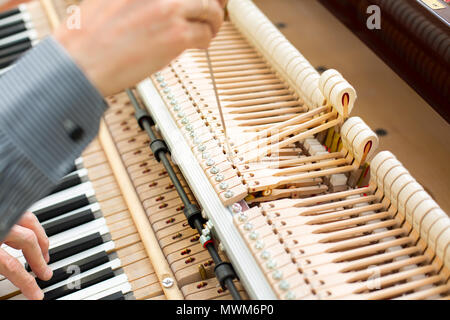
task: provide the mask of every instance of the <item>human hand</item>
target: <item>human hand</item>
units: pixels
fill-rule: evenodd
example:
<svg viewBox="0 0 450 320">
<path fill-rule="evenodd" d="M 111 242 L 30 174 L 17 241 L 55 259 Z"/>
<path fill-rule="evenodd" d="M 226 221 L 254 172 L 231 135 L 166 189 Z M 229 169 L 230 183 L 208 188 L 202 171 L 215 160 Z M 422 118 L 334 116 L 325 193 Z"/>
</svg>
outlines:
<svg viewBox="0 0 450 320">
<path fill-rule="evenodd" d="M 223 21 L 223 8 L 226 4 L 226 0 L 119 0 L 84 1 L 80 9 L 81 22 L 80 29 L 69 29 L 64 22 L 53 36 L 61 43 L 90 80 L 104 96 L 112 95 L 134 85 L 146 77 L 161 69 L 185 50 L 191 48 L 207 48 L 211 40 L 217 33 Z"/>
<path fill-rule="evenodd" d="M 43 228 L 34 214 L 30 212 L 26 212 L 15 226 L 11 230 L 3 242 L 14 249 L 21 249 L 25 258 L 36 276 L 43 280 L 47 280 L 51 279 L 53 272 L 47 264 L 49 261 L 49 241 Z M 0 274 L 4 275 L 9 280 L 29 299 L 38 300 L 43 299 L 44 294 L 37 284 L 35 279 L 16 258 L 13 257 L 4 250 L 0 248 Z"/>
</svg>

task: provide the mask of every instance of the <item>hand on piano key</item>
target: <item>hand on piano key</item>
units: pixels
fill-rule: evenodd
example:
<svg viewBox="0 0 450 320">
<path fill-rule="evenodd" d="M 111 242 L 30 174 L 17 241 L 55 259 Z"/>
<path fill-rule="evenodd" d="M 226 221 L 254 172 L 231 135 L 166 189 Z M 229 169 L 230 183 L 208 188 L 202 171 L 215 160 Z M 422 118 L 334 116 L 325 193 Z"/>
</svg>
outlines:
<svg viewBox="0 0 450 320">
<path fill-rule="evenodd" d="M 4 239 L 4 243 L 14 249 L 22 250 L 24 257 L 31 267 L 31 270 L 42 280 L 47 280 L 51 279 L 53 274 L 52 269 L 46 264 L 50 261 L 49 248 L 49 241 L 43 227 L 40 224 L 36 216 L 30 212 L 26 212 L 16 225 L 12 228 L 8 236 Z M 10 280 L 12 284 L 19 288 L 23 292 L 24 296 L 30 299 L 42 299 L 44 295 L 33 276 L 27 272 L 20 260 L 10 254 L 4 249 L 0 248 L 0 273 Z"/>
</svg>

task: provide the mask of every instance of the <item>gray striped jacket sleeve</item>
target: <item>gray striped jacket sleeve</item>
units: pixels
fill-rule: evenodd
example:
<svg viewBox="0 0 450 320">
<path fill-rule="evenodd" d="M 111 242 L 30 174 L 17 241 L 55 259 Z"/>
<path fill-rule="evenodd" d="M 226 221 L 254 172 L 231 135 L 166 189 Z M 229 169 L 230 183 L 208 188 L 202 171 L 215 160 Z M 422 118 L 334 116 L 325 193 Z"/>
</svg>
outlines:
<svg viewBox="0 0 450 320">
<path fill-rule="evenodd" d="M 63 47 L 52 38 L 48 37 L 22 57 L 14 67 L 0 78 L 0 242 L 31 204 L 47 194 L 68 171 L 82 151 L 97 134 L 100 117 L 106 109 L 106 102 L 73 61 Z"/>
</svg>

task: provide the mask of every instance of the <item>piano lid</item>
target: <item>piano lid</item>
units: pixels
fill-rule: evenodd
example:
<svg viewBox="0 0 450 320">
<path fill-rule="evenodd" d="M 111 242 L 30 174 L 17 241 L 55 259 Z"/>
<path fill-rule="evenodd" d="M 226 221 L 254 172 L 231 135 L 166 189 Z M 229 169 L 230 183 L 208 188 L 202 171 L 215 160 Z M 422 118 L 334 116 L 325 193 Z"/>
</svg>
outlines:
<svg viewBox="0 0 450 320">
<path fill-rule="evenodd" d="M 448 122 L 450 121 L 450 0 L 392 0 L 388 1 L 380 0 L 319 0 L 323 5 L 343 23 L 402 78 Z M 369 18 L 376 12 L 367 9 L 374 5 L 379 8 L 380 18 L 379 28 L 370 29 L 367 24 Z"/>
</svg>

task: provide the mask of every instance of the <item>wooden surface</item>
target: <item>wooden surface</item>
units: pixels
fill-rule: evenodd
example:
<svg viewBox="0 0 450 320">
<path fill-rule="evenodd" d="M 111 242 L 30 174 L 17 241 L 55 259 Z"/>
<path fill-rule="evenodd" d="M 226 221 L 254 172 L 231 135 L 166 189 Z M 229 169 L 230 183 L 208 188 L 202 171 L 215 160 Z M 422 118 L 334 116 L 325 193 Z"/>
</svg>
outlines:
<svg viewBox="0 0 450 320">
<path fill-rule="evenodd" d="M 283 33 L 315 67 L 321 66 L 337 69 L 356 89 L 358 96 L 352 115 L 361 117 L 373 130 L 382 129 L 387 131 L 387 136 L 380 136 L 380 145 L 378 151 L 387 150 L 392 152 L 440 205 L 445 212 L 450 215 L 450 165 L 450 126 L 418 95 L 381 60 L 316 0 L 254 0 L 255 4 L 263 11 L 274 24 L 281 23 L 286 25 L 280 29 Z"/>
</svg>

